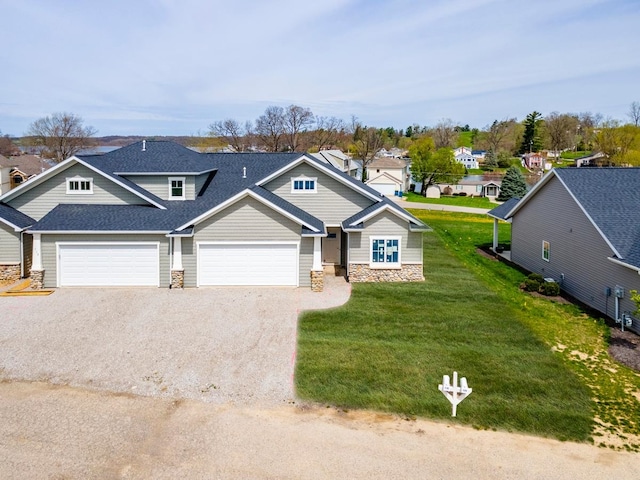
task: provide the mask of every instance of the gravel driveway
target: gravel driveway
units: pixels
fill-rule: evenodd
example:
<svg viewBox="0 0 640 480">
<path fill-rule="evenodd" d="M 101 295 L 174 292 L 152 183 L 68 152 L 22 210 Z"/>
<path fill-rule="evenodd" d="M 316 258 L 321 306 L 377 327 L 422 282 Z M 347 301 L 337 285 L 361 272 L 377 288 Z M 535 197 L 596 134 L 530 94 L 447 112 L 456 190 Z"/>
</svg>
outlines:
<svg viewBox="0 0 640 480">
<path fill-rule="evenodd" d="M 190 398 L 216 403 L 265 404 L 283 403 L 293 399 L 293 375 L 295 356 L 297 319 L 300 310 L 332 307 L 346 303 L 350 294 L 350 286 L 342 278 L 327 278 L 325 292 L 313 293 L 307 288 L 211 288 L 178 290 L 158 289 L 60 289 L 45 297 L 0 297 L 0 380 L 32 380 L 152 396 Z"/>
</svg>

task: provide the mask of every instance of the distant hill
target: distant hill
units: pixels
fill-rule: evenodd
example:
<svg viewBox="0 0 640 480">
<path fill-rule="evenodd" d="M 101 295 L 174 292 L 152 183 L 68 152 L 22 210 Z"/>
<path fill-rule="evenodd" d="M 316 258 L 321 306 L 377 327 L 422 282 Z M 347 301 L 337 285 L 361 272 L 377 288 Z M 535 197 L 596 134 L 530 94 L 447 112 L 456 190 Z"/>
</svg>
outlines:
<svg viewBox="0 0 640 480">
<path fill-rule="evenodd" d="M 187 146 L 192 145 L 200 140 L 200 137 L 188 136 L 129 136 L 114 135 L 110 136 L 94 137 L 95 143 L 102 146 L 110 146 L 119 147 L 124 146 L 143 140 L 163 140 L 172 141 Z"/>
</svg>

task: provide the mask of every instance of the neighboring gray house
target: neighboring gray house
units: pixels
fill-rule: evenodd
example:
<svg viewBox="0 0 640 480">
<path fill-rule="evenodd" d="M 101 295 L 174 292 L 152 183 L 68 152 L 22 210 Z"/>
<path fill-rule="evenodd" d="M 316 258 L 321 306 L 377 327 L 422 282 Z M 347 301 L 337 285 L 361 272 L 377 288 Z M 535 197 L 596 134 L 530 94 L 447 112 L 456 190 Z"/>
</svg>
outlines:
<svg viewBox="0 0 640 480">
<path fill-rule="evenodd" d="M 340 150 L 333 149 L 331 150 L 322 150 L 316 153 L 312 153 L 311 155 L 325 163 L 328 163 L 352 177 L 359 179 L 358 173 L 360 168 L 359 162 L 354 161 L 351 157 Z"/>
<path fill-rule="evenodd" d="M 331 165 L 312 156 L 298 153 L 197 153 L 171 141 L 141 141 L 103 155 L 73 156 L 0 197 L 0 270 L 7 277 L 30 275 L 33 287 L 96 286 L 147 286 L 196 287 L 214 285 L 269 285 L 310 286 L 314 291 L 323 289 L 324 269 L 344 271 L 350 281 L 422 281 L 422 232 L 429 228 L 390 200 Z"/>
<path fill-rule="evenodd" d="M 612 318 L 619 318 L 624 314 L 630 314 L 637 308 L 630 298 L 629 290 L 640 290 L 640 168 L 568 168 L 552 170 L 506 213 L 498 211 L 499 207 L 490 212 L 493 216 L 511 221 L 511 261 L 531 272 L 538 273 L 559 283 L 562 290 L 581 302 Z M 632 318 L 634 331 L 640 331 L 640 320 Z"/>
</svg>

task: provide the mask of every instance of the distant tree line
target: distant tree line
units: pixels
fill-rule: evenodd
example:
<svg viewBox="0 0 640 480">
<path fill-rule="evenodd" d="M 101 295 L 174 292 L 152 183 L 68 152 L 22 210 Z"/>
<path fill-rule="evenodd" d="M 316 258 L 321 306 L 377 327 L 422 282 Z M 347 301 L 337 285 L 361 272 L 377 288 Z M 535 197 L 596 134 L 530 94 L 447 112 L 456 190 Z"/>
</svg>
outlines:
<svg viewBox="0 0 640 480">
<path fill-rule="evenodd" d="M 253 151 L 285 152 L 317 151 L 332 148 L 340 149 L 363 161 L 366 176 L 366 167 L 382 148 L 398 148 L 404 152 L 425 137 L 432 139 L 434 152 L 440 149 L 464 146 L 486 151 L 486 162 L 489 167 L 495 166 L 508 167 L 514 156 L 543 149 L 559 152 L 570 150 L 578 152 L 602 152 L 606 155 L 600 162 L 615 165 L 640 165 L 640 102 L 635 101 L 630 104 L 628 115 L 630 122 L 606 119 L 599 113 L 583 112 L 578 114 L 553 112 L 546 115 L 534 110 L 521 121 L 514 118 L 497 119 L 480 129 L 456 123 L 450 119 L 442 119 L 432 126 L 424 126 L 414 123 L 403 129 L 366 125 L 353 115 L 348 122 L 335 116 L 317 116 L 308 108 L 296 105 L 267 107 L 262 115 L 255 119 L 242 122 L 232 118 L 214 121 L 210 124 L 206 133 L 194 136 L 190 144 L 205 150 L 213 151 L 228 148 L 236 152 Z M 62 112 L 38 119 L 32 123 L 22 140 L 23 144 L 37 148 L 42 154 L 59 162 L 93 144 L 96 131 L 93 127 L 84 125 L 82 118 L 72 113 Z M 0 154 L 7 156 L 17 153 L 13 141 L 0 135 Z"/>
</svg>

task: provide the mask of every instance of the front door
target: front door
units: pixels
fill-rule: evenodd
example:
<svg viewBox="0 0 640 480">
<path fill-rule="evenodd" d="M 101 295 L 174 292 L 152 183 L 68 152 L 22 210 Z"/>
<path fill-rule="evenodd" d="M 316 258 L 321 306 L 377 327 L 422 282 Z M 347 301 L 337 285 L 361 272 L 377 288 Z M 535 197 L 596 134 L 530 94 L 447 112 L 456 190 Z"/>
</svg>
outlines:
<svg viewBox="0 0 640 480">
<path fill-rule="evenodd" d="M 324 265 L 340 265 L 341 253 L 341 229 L 338 227 L 328 227 L 327 230 L 328 236 L 322 239 L 322 261 Z"/>
</svg>

